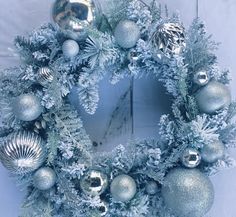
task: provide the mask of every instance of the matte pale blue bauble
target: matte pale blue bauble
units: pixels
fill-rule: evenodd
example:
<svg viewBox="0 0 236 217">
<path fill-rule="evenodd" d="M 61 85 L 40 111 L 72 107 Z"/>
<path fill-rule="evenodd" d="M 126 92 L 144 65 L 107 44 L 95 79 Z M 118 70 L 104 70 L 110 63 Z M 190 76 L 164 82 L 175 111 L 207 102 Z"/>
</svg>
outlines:
<svg viewBox="0 0 236 217">
<path fill-rule="evenodd" d="M 55 185 L 56 181 L 56 176 L 55 171 L 48 167 L 43 167 L 36 171 L 33 177 L 33 182 L 34 186 L 40 190 L 47 190 L 51 188 Z"/>
<path fill-rule="evenodd" d="M 208 177 L 197 169 L 190 169 L 178 168 L 170 171 L 165 178 L 163 187 L 162 188 L 162 195 L 165 204 L 171 211 L 176 217 L 202 217 L 209 211 L 213 204 L 214 200 L 214 189 L 212 183 Z"/>
<path fill-rule="evenodd" d="M 13 112 L 17 119 L 24 121 L 32 121 L 38 118 L 41 114 L 43 110 L 43 108 L 38 97 L 32 94 L 22 94 L 14 99 L 12 103 L 12 106 Z"/>
<path fill-rule="evenodd" d="M 140 37 L 140 30 L 138 26 L 135 22 L 128 20 L 124 20 L 119 22 L 115 29 L 114 35 L 117 43 L 123 48 L 131 48 L 135 46 L 137 42 Z"/>
<path fill-rule="evenodd" d="M 78 43 L 74 40 L 67 40 L 63 43 L 62 47 L 63 55 L 68 58 L 72 58 L 76 56 L 79 52 L 79 47 Z"/>
<path fill-rule="evenodd" d="M 210 114 L 214 114 L 217 111 L 226 107 L 230 105 L 231 101 L 231 95 L 230 91 L 227 86 L 217 81 L 214 81 L 214 80 L 209 82 L 206 86 L 202 87 L 197 93 L 195 98 L 200 111 L 204 113 Z"/>
<path fill-rule="evenodd" d="M 147 182 L 145 187 L 146 193 L 150 194 L 148 195 L 153 195 L 157 193 L 158 189 L 158 187 L 157 182 L 153 181 L 148 181 L 150 182 Z"/>
<path fill-rule="evenodd" d="M 212 163 L 216 162 L 218 160 L 223 158 L 225 152 L 225 148 L 223 143 L 219 140 L 217 140 L 208 144 L 205 144 L 201 150 L 201 154 L 202 158 L 205 162 Z"/>
<path fill-rule="evenodd" d="M 135 196 L 137 189 L 136 183 L 135 182 L 133 178 L 127 175 L 120 175 L 116 177 L 115 177 L 111 184 L 110 189 L 111 193 L 113 198 L 118 201 L 125 202 L 130 200 Z"/>
</svg>

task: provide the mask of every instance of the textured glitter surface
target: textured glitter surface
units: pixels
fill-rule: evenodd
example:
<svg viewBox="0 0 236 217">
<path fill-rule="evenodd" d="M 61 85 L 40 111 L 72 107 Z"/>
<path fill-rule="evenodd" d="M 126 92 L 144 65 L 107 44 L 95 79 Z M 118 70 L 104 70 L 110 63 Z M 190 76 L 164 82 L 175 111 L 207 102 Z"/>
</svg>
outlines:
<svg viewBox="0 0 236 217">
<path fill-rule="evenodd" d="M 165 179 L 165 183 L 162 189 L 162 194 L 165 203 L 167 207 L 171 210 L 173 214 L 177 215 L 179 217 L 202 217 L 209 211 L 212 206 L 214 199 L 214 189 L 212 184 L 210 180 L 207 176 L 196 169 L 188 169 L 179 168 L 171 170 Z"/>
</svg>

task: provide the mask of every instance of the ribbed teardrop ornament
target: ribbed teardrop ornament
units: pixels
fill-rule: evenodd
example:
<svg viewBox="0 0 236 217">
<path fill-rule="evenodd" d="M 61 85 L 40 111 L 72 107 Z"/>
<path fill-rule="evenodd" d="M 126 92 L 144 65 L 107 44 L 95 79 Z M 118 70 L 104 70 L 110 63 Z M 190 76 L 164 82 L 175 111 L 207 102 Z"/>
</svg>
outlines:
<svg viewBox="0 0 236 217">
<path fill-rule="evenodd" d="M 0 147 L 0 159 L 3 165 L 11 172 L 17 174 L 23 174 L 34 171 L 42 165 L 45 160 L 46 156 L 46 149 L 43 141 L 41 137 L 34 133 L 25 131 L 18 131 L 20 132 L 10 134 L 3 143 Z"/>
</svg>

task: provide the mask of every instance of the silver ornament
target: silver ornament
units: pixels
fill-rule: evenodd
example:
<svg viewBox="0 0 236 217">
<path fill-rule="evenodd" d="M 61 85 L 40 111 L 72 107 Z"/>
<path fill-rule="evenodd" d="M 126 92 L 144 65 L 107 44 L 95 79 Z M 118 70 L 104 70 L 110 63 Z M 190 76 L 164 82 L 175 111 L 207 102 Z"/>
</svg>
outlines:
<svg viewBox="0 0 236 217">
<path fill-rule="evenodd" d="M 179 55 L 183 50 L 186 46 L 185 38 L 184 27 L 178 23 L 164 23 L 157 27 L 156 31 L 152 34 L 151 41 L 154 51 L 158 56 L 158 52 L 160 52 L 165 55 L 165 56 L 170 57 L 174 55 Z"/>
<path fill-rule="evenodd" d="M 18 119 L 24 121 L 31 121 L 37 119 L 41 114 L 43 110 L 43 108 L 38 97 L 32 94 L 22 94 L 14 99 L 12 103 L 12 107 L 13 113 L 16 117 Z"/>
<path fill-rule="evenodd" d="M 43 68 L 39 68 L 38 73 L 37 79 L 39 83 L 43 86 L 45 86 L 52 82 L 54 79 L 54 74 L 52 70 L 48 67 L 41 67 Z"/>
<path fill-rule="evenodd" d="M 201 150 L 202 159 L 206 162 L 209 163 L 213 163 L 220 159 L 222 159 L 225 153 L 225 149 L 224 144 L 219 140 L 217 140 L 208 144 L 205 144 Z"/>
<path fill-rule="evenodd" d="M 193 79 L 194 83 L 200 86 L 204 86 L 209 83 L 210 79 L 209 73 L 206 71 L 198 71 L 198 72 L 194 74 L 194 78 Z"/>
<path fill-rule="evenodd" d="M 198 166 L 199 165 L 201 161 L 201 157 L 200 153 L 197 149 L 191 148 L 186 148 L 186 149 L 183 154 L 181 160 L 183 165 L 189 168 L 193 168 Z"/>
<path fill-rule="evenodd" d="M 88 195 L 93 196 L 101 195 L 107 188 L 108 184 L 108 179 L 107 175 L 99 171 L 94 170 L 90 170 L 84 177 L 83 176 L 80 182 L 80 186 L 83 192 Z"/>
<path fill-rule="evenodd" d="M 149 195 L 153 195 L 157 193 L 158 189 L 158 185 L 157 184 L 155 181 L 150 181 L 148 182 L 147 182 L 145 187 L 146 191 Z"/>
<path fill-rule="evenodd" d="M 55 185 L 56 181 L 56 176 L 55 171 L 48 167 L 43 167 L 36 171 L 33 177 L 33 183 L 36 188 L 40 190 L 47 190 L 51 188 Z"/>
<path fill-rule="evenodd" d="M 230 105 L 231 101 L 231 95 L 230 91 L 227 86 L 219 82 L 213 80 L 209 82 L 206 86 L 202 87 L 196 94 L 195 98 L 199 109 L 202 113 L 213 114 L 217 111 L 226 107 Z"/>
<path fill-rule="evenodd" d="M 0 159 L 3 165 L 10 171 L 16 174 L 24 174 L 35 170 L 40 167 L 45 160 L 46 156 L 46 149 L 43 140 L 37 134 L 29 132 L 23 131 L 18 132 L 9 135 L 4 142 L 0 147 Z"/>
<path fill-rule="evenodd" d="M 135 46 L 140 37 L 140 30 L 138 26 L 135 22 L 128 20 L 122 20 L 124 21 L 120 21 L 116 27 L 114 32 L 114 36 L 119 46 L 123 48 L 131 48 Z"/>
<path fill-rule="evenodd" d="M 88 25 L 93 25 L 95 21 L 95 8 L 93 3 L 92 0 L 56 0 L 53 6 L 52 15 L 54 21 L 68 37 L 69 37 L 76 40 L 79 39 L 83 39 L 86 35 L 85 27 L 90 26 Z"/>
<path fill-rule="evenodd" d="M 98 209 L 100 216 L 104 216 L 108 213 L 109 207 L 107 203 L 103 201 L 102 200 L 100 207 Z"/>
<path fill-rule="evenodd" d="M 74 40 L 67 40 L 63 43 L 62 48 L 62 50 L 65 57 L 70 58 L 72 58 L 76 56 L 79 52 L 79 47 L 78 43 Z"/>
<path fill-rule="evenodd" d="M 110 189 L 112 196 L 115 200 L 125 202 L 130 200 L 135 196 L 137 189 L 136 183 L 135 182 L 133 178 L 127 175 L 120 175 L 116 177 L 115 177 L 111 184 Z"/>
<path fill-rule="evenodd" d="M 214 200 L 214 189 L 212 184 L 210 180 L 207 176 L 196 169 L 188 169 L 178 168 L 170 171 L 165 178 L 163 187 L 162 188 L 162 196 L 164 200 L 165 204 L 171 211 L 174 215 L 181 217 L 202 217 L 209 211 L 213 204 Z"/>
</svg>

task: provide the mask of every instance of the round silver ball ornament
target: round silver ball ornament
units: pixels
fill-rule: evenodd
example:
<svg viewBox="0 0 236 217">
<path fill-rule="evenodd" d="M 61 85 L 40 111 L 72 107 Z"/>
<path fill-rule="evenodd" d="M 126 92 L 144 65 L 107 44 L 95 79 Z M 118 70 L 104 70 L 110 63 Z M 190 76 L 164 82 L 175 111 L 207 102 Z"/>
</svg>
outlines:
<svg viewBox="0 0 236 217">
<path fill-rule="evenodd" d="M 138 26 L 135 22 L 128 20 L 122 20 L 124 21 L 120 21 L 116 27 L 114 32 L 114 36 L 119 46 L 123 48 L 131 48 L 135 46 L 140 37 L 140 30 Z"/>
<path fill-rule="evenodd" d="M 201 157 L 200 153 L 197 149 L 193 148 L 186 148 L 181 158 L 182 164 L 186 167 L 190 168 L 194 168 L 198 166 L 199 165 L 201 161 Z"/>
<path fill-rule="evenodd" d="M 34 171 L 42 165 L 45 160 L 46 156 L 46 149 L 43 140 L 37 134 L 25 131 L 21 131 L 19 132 L 10 134 L 3 143 L 0 147 L 0 159 L 3 165 L 11 172 L 17 174 L 23 174 Z"/>
<path fill-rule="evenodd" d="M 95 21 L 95 7 L 92 0 L 56 0 L 53 6 L 52 12 L 52 16 L 54 21 L 67 36 L 71 38 L 76 40 L 78 39 L 82 39 L 87 36 L 86 35 L 85 27 L 89 26 L 90 25 L 94 25 Z"/>
<path fill-rule="evenodd" d="M 219 140 L 215 140 L 215 141 L 208 144 L 205 144 L 201 150 L 201 155 L 203 160 L 208 163 L 213 163 L 220 159 L 222 159 L 225 153 L 225 148 L 223 143 Z"/>
<path fill-rule="evenodd" d="M 148 183 L 147 181 L 145 188 L 146 192 L 150 195 L 153 195 L 157 193 L 158 189 L 158 187 L 157 182 L 153 181 L 149 181 Z"/>
<path fill-rule="evenodd" d="M 168 22 L 169 23 L 164 23 L 158 26 L 154 33 L 152 34 L 151 38 L 151 42 L 155 53 L 159 56 L 159 52 L 163 54 L 167 57 L 169 58 L 174 55 L 178 55 L 183 51 L 186 46 L 185 37 L 185 31 L 183 26 L 178 23 L 174 23 Z"/>
<path fill-rule="evenodd" d="M 43 110 L 43 108 L 38 97 L 32 94 L 22 94 L 14 99 L 12 103 L 12 107 L 13 113 L 16 117 L 18 119 L 24 121 L 32 121 L 38 118 L 41 114 Z"/>
<path fill-rule="evenodd" d="M 108 179 L 107 175 L 99 171 L 95 170 L 91 170 L 87 172 L 87 173 L 80 181 L 80 186 L 83 192 L 88 195 L 93 196 L 101 195 L 107 188 L 108 184 Z"/>
<path fill-rule="evenodd" d="M 199 86 L 204 86 L 209 83 L 210 79 L 210 76 L 208 72 L 206 71 L 197 71 L 199 72 L 195 73 L 193 79 L 194 83 L 198 85 Z"/>
<path fill-rule="evenodd" d="M 100 207 L 99 206 L 98 211 L 101 217 L 106 216 L 107 212 L 108 214 L 109 206 L 106 202 L 102 201 Z"/>
<path fill-rule="evenodd" d="M 33 177 L 33 183 L 36 188 L 40 190 L 47 190 L 51 188 L 55 185 L 56 181 L 56 176 L 55 171 L 48 167 L 43 167 L 36 171 Z"/>
<path fill-rule="evenodd" d="M 65 56 L 65 57 L 70 59 L 75 57 L 79 52 L 79 47 L 78 43 L 74 40 L 67 40 L 63 43 L 62 48 L 63 55 Z"/>
<path fill-rule="evenodd" d="M 200 111 L 203 113 L 210 114 L 214 114 L 215 112 L 228 106 L 231 104 L 231 95 L 230 91 L 227 86 L 217 81 L 211 80 L 207 85 L 203 87 L 196 93 L 195 98 Z"/>
<path fill-rule="evenodd" d="M 132 199 L 135 195 L 137 191 L 137 187 L 135 182 L 133 178 L 127 175 L 120 175 L 116 177 L 115 177 L 111 184 L 110 189 L 112 196 L 115 200 L 123 202 L 126 202 Z"/>
<path fill-rule="evenodd" d="M 176 216 L 187 217 L 202 217 L 209 211 L 213 204 L 214 200 L 214 189 L 211 181 L 207 176 L 196 169 L 191 169 L 177 168 L 170 171 L 165 178 L 164 183 L 165 183 L 162 188 L 162 196 L 164 200 L 165 204 Z"/>
<path fill-rule="evenodd" d="M 43 86 L 47 86 L 49 84 L 53 82 L 54 78 L 54 74 L 52 70 L 53 69 L 51 69 L 48 67 L 41 67 L 40 69 L 39 67 L 38 73 L 38 77 L 37 79 L 39 83 Z"/>
</svg>

